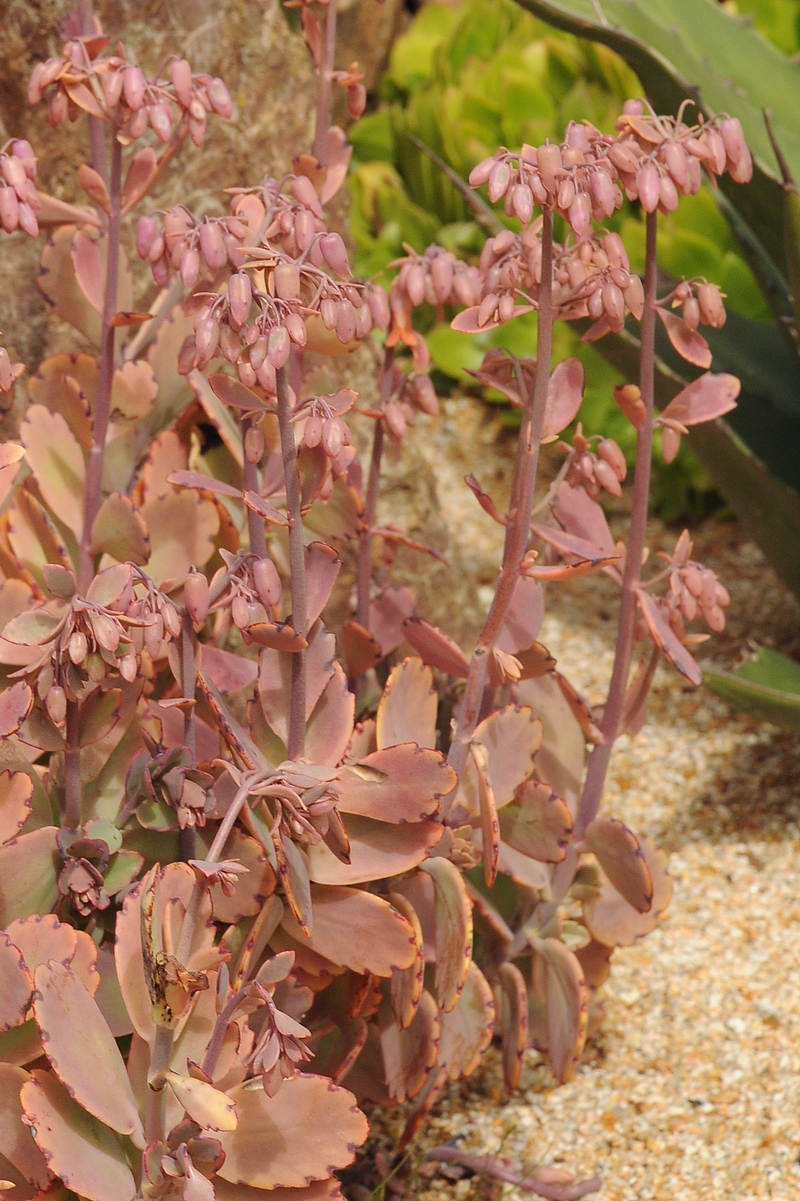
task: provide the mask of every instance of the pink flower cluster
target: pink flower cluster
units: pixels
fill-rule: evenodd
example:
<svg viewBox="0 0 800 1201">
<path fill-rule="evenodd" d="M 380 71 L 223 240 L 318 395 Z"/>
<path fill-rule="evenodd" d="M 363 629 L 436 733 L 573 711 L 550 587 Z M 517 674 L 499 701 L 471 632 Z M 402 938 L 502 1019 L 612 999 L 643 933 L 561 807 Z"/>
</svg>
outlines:
<svg viewBox="0 0 800 1201">
<path fill-rule="evenodd" d="M 37 170 L 36 158 L 29 142 L 23 139 L 13 139 L 5 145 L 0 153 L 0 224 L 6 233 L 12 233 L 19 229 L 33 237 L 38 236 L 39 228 L 37 215 L 42 207 L 35 185 Z"/>
<path fill-rule="evenodd" d="M 717 578 L 713 570 L 691 559 L 692 545 L 688 532 L 684 530 L 671 556 L 663 552 L 658 553 L 669 565 L 669 579 L 670 591 L 667 603 L 670 611 L 670 623 L 675 633 L 683 640 L 683 620 L 690 621 L 700 615 L 711 630 L 719 634 L 725 627 L 724 609 L 730 604 L 729 594 Z"/>
<path fill-rule="evenodd" d="M 623 452 L 614 440 L 597 436 L 585 437 L 580 422 L 573 437 L 571 447 L 565 442 L 558 443 L 558 448 L 568 452 L 568 460 L 565 466 L 567 483 L 574 487 L 581 486 L 593 500 L 597 500 L 602 488 L 617 498 L 622 496 L 621 484 L 627 476 L 627 465 Z"/>
</svg>

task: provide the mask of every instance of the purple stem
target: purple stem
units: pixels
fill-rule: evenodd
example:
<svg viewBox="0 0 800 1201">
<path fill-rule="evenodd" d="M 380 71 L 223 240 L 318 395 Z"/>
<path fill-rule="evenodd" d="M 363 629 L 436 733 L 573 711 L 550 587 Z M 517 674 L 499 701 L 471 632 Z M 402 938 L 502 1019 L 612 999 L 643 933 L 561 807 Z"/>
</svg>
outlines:
<svg viewBox="0 0 800 1201">
<path fill-rule="evenodd" d="M 192 620 L 185 609 L 182 615 L 181 650 L 181 689 L 184 698 L 195 698 L 196 678 L 195 653 L 196 637 Z M 191 705 L 184 711 L 184 731 L 183 740 L 191 755 L 191 767 L 197 767 L 196 728 L 196 715 L 195 706 Z M 194 827 L 186 827 L 180 831 L 179 840 L 180 859 L 183 863 L 195 857 L 196 842 Z"/>
<path fill-rule="evenodd" d="M 109 189 L 110 207 L 108 230 L 108 248 L 100 349 L 100 359 L 97 397 L 93 417 L 93 440 L 87 463 L 84 502 L 84 515 L 79 554 L 78 591 L 84 594 L 94 574 L 94 560 L 91 550 L 91 529 L 101 505 L 104 454 L 109 422 L 115 351 L 115 329 L 111 322 L 117 308 L 121 222 L 121 203 L 122 147 L 116 137 L 112 138 L 111 176 Z"/>
<path fill-rule="evenodd" d="M 552 1201 L 575 1201 L 601 1188 L 601 1179 L 596 1176 L 588 1180 L 572 1183 L 545 1182 L 534 1177 L 527 1177 L 507 1166 L 498 1157 L 469 1154 L 457 1148 L 444 1145 L 437 1147 L 428 1152 L 425 1158 L 429 1160 L 454 1163 L 464 1167 L 480 1175 L 503 1181 L 523 1190 Z"/>
<path fill-rule="evenodd" d="M 332 95 L 337 29 L 337 0 L 329 0 L 326 12 L 323 52 L 319 73 L 315 135 L 313 147 L 313 154 L 321 165 L 327 165 L 327 140 L 331 122 Z"/>
<path fill-rule="evenodd" d="M 287 369 L 285 365 L 276 371 L 278 417 L 289 523 L 289 555 L 291 579 L 292 625 L 298 634 L 305 637 L 307 633 L 306 581 L 300 486 L 293 426 L 290 421 L 291 409 Z M 306 724 L 306 652 L 292 652 L 291 694 L 287 754 L 293 760 L 303 756 Z"/>
<path fill-rule="evenodd" d="M 373 539 L 372 530 L 375 520 L 380 480 L 380 473 L 385 431 L 382 419 L 378 419 L 375 424 L 367 489 L 365 500 L 364 522 L 359 538 L 357 569 L 357 622 L 365 628 L 369 629 L 369 609 L 372 574 L 372 551 Z M 391 387 L 395 348 L 387 348 L 385 354 L 381 374 L 381 408 L 387 402 Z"/>
<path fill-rule="evenodd" d="M 107 181 L 107 159 L 105 137 L 105 123 L 101 118 L 94 116 L 89 116 L 89 123 L 91 158 L 93 167 L 103 179 Z M 78 11 L 80 20 L 82 36 L 92 36 L 94 32 L 94 17 L 92 0 L 78 0 Z"/>
<path fill-rule="evenodd" d="M 553 211 L 544 208 L 542 232 L 542 275 L 538 301 L 537 364 L 533 386 L 526 399 L 517 447 L 511 493 L 511 509 L 506 534 L 501 572 L 490 610 L 472 656 L 466 687 L 459 714 L 458 724 L 447 761 L 460 773 L 466 760 L 467 744 L 479 721 L 488 675 L 490 652 L 497 638 L 510 604 L 530 535 L 530 523 L 549 384 L 553 323 L 552 287 Z"/>
<path fill-rule="evenodd" d="M 631 518 L 624 573 L 614 665 L 601 728 L 604 741 L 592 751 L 575 824 L 575 839 L 581 839 L 598 812 L 613 747 L 622 719 L 632 656 L 637 606 L 636 589 L 640 581 L 642 558 L 645 549 L 651 470 L 653 430 L 657 263 L 657 212 L 646 215 L 646 256 L 644 286 L 644 308 L 641 325 L 640 382 L 641 397 L 646 413 L 638 434 Z"/>
</svg>

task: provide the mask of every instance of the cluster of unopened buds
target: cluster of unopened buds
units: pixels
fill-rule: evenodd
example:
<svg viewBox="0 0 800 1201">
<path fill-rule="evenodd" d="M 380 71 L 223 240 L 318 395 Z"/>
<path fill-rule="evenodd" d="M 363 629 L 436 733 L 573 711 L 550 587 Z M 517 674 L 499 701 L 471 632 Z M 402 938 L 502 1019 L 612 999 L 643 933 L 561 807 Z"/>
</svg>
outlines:
<svg viewBox="0 0 800 1201">
<path fill-rule="evenodd" d="M 161 229 L 156 216 L 150 214 L 139 219 L 136 232 L 136 246 L 140 257 L 149 260 L 155 281 L 162 287 L 167 283 L 172 271 L 178 272 L 185 287 L 191 291 L 199 282 L 210 284 L 214 282 L 222 268 L 229 265 L 237 269 L 246 261 L 239 248 L 248 235 L 248 226 L 238 217 L 208 217 L 198 222 L 184 206 L 180 205 L 164 214 Z"/>
<path fill-rule="evenodd" d="M 282 582 L 273 561 L 266 557 L 233 555 L 223 549 L 221 553 L 225 564 L 215 574 L 210 583 L 205 575 L 192 567 L 184 582 L 184 604 L 195 626 L 202 625 L 211 611 L 229 614 L 232 621 L 243 632 L 252 626 L 272 621 L 282 594 Z"/>
<path fill-rule="evenodd" d="M 23 139 L 13 139 L 5 144 L 0 154 L 0 225 L 6 233 L 12 233 L 19 229 L 33 237 L 39 236 L 38 215 L 41 209 L 41 202 L 35 186 L 37 167 L 36 159 L 30 143 Z"/>
<path fill-rule="evenodd" d="M 668 602 L 673 614 L 678 614 L 687 621 L 693 621 L 699 614 L 714 633 L 720 633 L 725 627 L 724 609 L 729 605 L 730 599 L 728 592 L 717 578 L 713 570 L 691 559 L 692 545 L 688 532 L 684 530 L 671 556 L 661 551 L 658 555 L 669 564 L 669 580 L 670 590 Z"/>
<path fill-rule="evenodd" d="M 683 320 L 690 330 L 696 330 L 700 323 L 719 329 L 726 323 L 726 312 L 723 302 L 723 295 L 718 286 L 701 279 L 687 281 L 683 279 L 672 292 L 671 308 L 681 308 Z"/>
<path fill-rule="evenodd" d="M 481 291 L 481 278 L 479 269 L 460 260 L 451 252 L 437 246 L 429 246 L 421 256 L 409 246 L 405 246 L 406 256 L 388 265 L 399 270 L 392 283 L 389 301 L 391 313 L 391 327 L 387 339 L 387 347 L 393 347 L 402 342 L 413 350 L 415 370 L 424 372 L 429 364 L 426 343 L 415 332 L 412 325 L 412 311 L 425 302 L 440 311 L 445 306 L 468 307 L 479 303 Z"/>
<path fill-rule="evenodd" d="M 97 35 L 70 39 L 64 45 L 60 55 L 36 64 L 29 83 L 28 98 L 31 104 L 39 103 L 47 94 L 49 120 L 53 126 L 76 119 L 81 110 L 114 123 L 121 141 L 127 144 L 141 137 L 149 127 L 165 145 L 173 138 L 177 126 L 184 120 L 191 140 L 198 146 L 203 145 L 208 115 L 213 112 L 227 119 L 232 114 L 232 100 L 222 79 L 202 74 L 194 75 L 188 60 L 174 57 L 169 64 L 169 79 L 148 80 L 139 67 L 130 63 L 123 54 L 101 56 L 111 38 Z"/>
<path fill-rule="evenodd" d="M 326 396 L 314 396 L 306 399 L 297 405 L 292 415 L 292 422 L 303 422 L 302 445 L 312 450 L 319 446 L 330 462 L 334 477 L 345 474 L 355 453 L 351 446 L 351 431 L 343 416 L 353 407 L 358 394 L 351 389 L 341 389 L 336 393 Z"/>
<path fill-rule="evenodd" d="M 570 447 L 566 442 L 557 442 L 557 448 L 568 453 L 569 457 L 566 467 L 566 482 L 574 487 L 581 486 L 593 500 L 597 500 L 602 488 L 617 498 L 622 496 L 621 484 L 627 476 L 627 466 L 623 452 L 614 440 L 599 436 L 585 437 L 579 422 Z"/>
</svg>

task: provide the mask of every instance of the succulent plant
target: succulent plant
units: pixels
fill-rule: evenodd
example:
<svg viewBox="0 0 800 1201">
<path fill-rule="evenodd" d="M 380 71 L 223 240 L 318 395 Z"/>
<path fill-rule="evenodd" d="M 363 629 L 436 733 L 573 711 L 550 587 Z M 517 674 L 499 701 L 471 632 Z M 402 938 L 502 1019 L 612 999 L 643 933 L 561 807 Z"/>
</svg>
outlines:
<svg viewBox="0 0 800 1201">
<path fill-rule="evenodd" d="M 655 323 L 689 363 L 706 365 L 711 354 L 698 326 L 720 329 L 726 317 L 717 286 L 697 276 L 657 294 L 656 222 L 700 186 L 700 170 L 746 179 L 750 155 L 736 120 L 660 117 L 629 101 L 611 134 L 572 120 L 562 140 L 495 152 L 472 169 L 472 181 L 522 223 L 487 239 L 476 266 L 438 245 L 402 256 L 390 291 L 352 277 L 346 245 L 323 211 L 344 180 L 350 151 L 330 120 L 330 81 L 347 89 L 352 110 L 363 102 L 358 71 L 334 72 L 336 3 L 301 12 L 306 41 L 322 82 L 313 151 L 298 150 L 291 174 L 230 192 L 228 215 L 196 217 L 186 205 L 139 217 L 135 245 L 162 290 L 147 313 L 134 307 L 121 216 L 142 201 L 183 140 L 202 144 L 207 114 L 231 115 L 227 88 L 175 58 L 152 80 L 109 42 L 85 6 L 67 22 L 63 51 L 33 72 L 31 101 L 46 100 L 54 125 L 85 112 L 111 152 L 107 181 L 99 155 L 76 174 L 96 208 L 82 208 L 38 193 L 33 151 L 18 140 L 4 147 L 3 190 L 14 189 L 20 230 L 49 226 L 39 282 L 46 297 L 94 349 L 49 356 L 30 377 L 18 439 L 2 445 L 0 792 L 0 1179 L 14 1198 L 74 1194 L 89 1200 L 245 1201 L 263 1192 L 300 1201 L 336 1201 L 338 1178 L 368 1134 L 361 1103 L 410 1104 L 402 1143 L 408 1144 L 446 1082 L 472 1074 L 497 1035 L 508 1089 L 515 1089 L 529 1044 L 545 1054 L 557 1084 L 569 1079 L 601 1012 L 611 955 L 655 929 L 672 896 L 664 852 L 599 809 L 614 740 L 641 727 L 655 670 L 662 660 L 698 684 L 690 621 L 721 630 L 728 593 L 682 535 L 660 571 L 643 573 L 653 431 L 659 427 L 671 453 L 685 430 L 731 410 L 739 385 L 730 375 L 705 373 L 655 417 Z M 536 359 L 490 351 L 477 373 L 521 412 L 510 507 L 504 513 L 473 474 L 465 483 L 505 534 L 495 596 L 471 653 L 424 617 L 425 598 L 391 582 L 395 549 L 427 553 L 426 545 L 376 516 L 384 446 L 439 412 L 427 346 L 412 317 L 427 304 L 463 338 L 537 311 Z M 593 339 L 622 329 L 628 313 L 642 325 L 639 383 L 620 386 L 615 399 L 638 444 L 628 542 L 614 542 L 599 498 L 620 495 L 628 464 L 615 440 L 583 428 L 558 444 L 564 465 L 537 498 L 539 447 L 560 437 L 581 411 L 585 371 L 573 357 L 551 369 L 553 321 L 591 319 Z M 602 570 L 621 590 L 614 670 L 602 714 L 589 706 L 539 640 L 547 586 Z M 382 355 L 377 406 L 367 410 L 347 386 L 322 393 L 305 353 L 341 357 L 370 339 Z M 646 209 L 645 280 L 632 271 L 620 234 L 603 227 L 626 193 Z M 533 1174 L 525 1187 L 553 1201 L 571 1201 L 600 1187 L 562 1172 Z M 365 472 L 348 423 L 357 406 L 374 427 Z M 458 697 L 451 726 L 438 717 L 440 691 Z M 221 444 L 210 455 L 198 434 L 210 422 Z M 11 394 L 21 369 L 7 361 L 1 381 Z M 569 232 L 554 240 L 556 214 Z"/>
</svg>

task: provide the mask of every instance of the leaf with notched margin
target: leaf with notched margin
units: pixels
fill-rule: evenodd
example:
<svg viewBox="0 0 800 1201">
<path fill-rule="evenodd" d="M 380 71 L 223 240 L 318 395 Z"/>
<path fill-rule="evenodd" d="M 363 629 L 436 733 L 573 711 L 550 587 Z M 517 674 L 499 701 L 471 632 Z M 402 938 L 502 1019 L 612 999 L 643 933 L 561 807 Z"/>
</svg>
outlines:
<svg viewBox="0 0 800 1201">
<path fill-rule="evenodd" d="M 390 823 L 417 822 L 436 815 L 440 810 L 442 797 L 452 792 L 458 778 L 439 751 L 421 749 L 415 742 L 388 747 L 366 756 L 358 762 L 344 767 L 341 774 L 339 812 L 355 814 Z"/>
<path fill-rule="evenodd" d="M 213 1185 L 217 1201 L 345 1201 L 338 1181 L 334 1176 L 303 1187 L 270 1189 L 266 1198 L 263 1190 L 240 1183 L 230 1184 L 218 1175 L 214 1178 Z"/>
<path fill-rule="evenodd" d="M 278 875 L 291 911 L 298 925 L 306 936 L 311 935 L 313 919 L 308 859 L 306 853 L 289 838 L 283 836 L 279 827 L 275 825 L 270 831 L 278 870 Z"/>
<path fill-rule="evenodd" d="M 19 471 L 19 464 L 25 456 L 25 451 L 23 447 L 11 442 L 0 443 L 0 506 L 4 504 L 10 495 Z"/>
<path fill-rule="evenodd" d="M 585 838 L 586 849 L 593 852 L 609 881 L 625 900 L 639 913 L 647 913 L 651 909 L 653 900 L 653 881 L 639 838 L 620 820 L 612 817 L 600 816 L 593 821 L 586 831 Z"/>
<path fill-rule="evenodd" d="M 548 385 L 542 442 L 550 442 L 568 426 L 577 414 L 582 402 L 585 376 L 584 367 L 578 359 L 569 358 L 558 364 L 551 374 Z"/>
<path fill-rule="evenodd" d="M 27 460 L 39 487 L 42 496 L 52 515 L 72 532 L 76 539 L 80 539 L 83 522 L 83 496 L 85 484 L 85 464 L 83 452 L 77 440 L 62 416 L 40 405 L 29 405 L 20 426 L 20 439 L 25 447 Z"/>
<path fill-rule="evenodd" d="M 535 954 L 533 968 L 535 992 L 546 1007 L 547 1049 L 549 1065 L 558 1084 L 566 1083 L 571 1076 L 584 1045 L 587 1025 L 587 991 L 579 963 L 574 954 L 558 938 L 532 939 Z"/>
<path fill-rule="evenodd" d="M 607 980 L 610 974 L 610 962 L 613 952 L 613 948 L 603 944 L 591 937 L 584 946 L 577 949 L 575 953 L 582 970 L 586 984 L 589 989 L 596 990 Z"/>
<path fill-rule="evenodd" d="M 25 1020 L 30 1004 L 33 982 L 20 950 L 5 933 L 0 932 L 0 1031 L 8 1031 L 21 1025 Z"/>
<path fill-rule="evenodd" d="M 503 1071 L 506 1088 L 509 1093 L 514 1092 L 518 1086 L 522 1069 L 528 1034 L 528 992 L 524 978 L 516 965 L 509 961 L 500 965 L 498 976 L 498 985 L 496 997 L 500 1020 Z"/>
<path fill-rule="evenodd" d="M 459 678 L 466 678 L 469 670 L 469 659 L 457 644 L 439 628 L 422 618 L 415 616 L 404 619 L 402 624 L 403 634 L 413 649 L 417 651 L 424 661 L 436 669 Z"/>
<path fill-rule="evenodd" d="M 348 688 L 345 674 L 339 663 L 333 661 L 333 674 L 325 686 L 314 708 L 306 729 L 305 755 L 311 762 L 332 767 L 338 764 L 344 756 L 352 735 L 355 704 L 355 696 Z"/>
<path fill-rule="evenodd" d="M 344 654 L 348 676 L 352 679 L 356 679 L 376 665 L 382 659 L 382 651 L 380 646 L 367 629 L 356 621 L 348 619 L 343 622 L 343 634 Z"/>
<path fill-rule="evenodd" d="M 409 1027 L 403 1030 L 398 1029 L 388 1008 L 382 1014 L 380 1041 L 384 1064 L 386 1083 L 391 1098 L 400 1103 L 412 1098 L 419 1093 L 436 1064 L 440 1034 L 440 1021 L 435 1000 L 428 991 L 423 991 L 418 1008 Z"/>
<path fill-rule="evenodd" d="M 407 587 L 389 587 L 382 592 L 369 605 L 369 629 L 381 648 L 382 655 L 386 656 L 398 647 L 403 640 L 402 622 L 414 612 L 415 598 L 413 591 Z"/>
<path fill-rule="evenodd" d="M 583 915 L 585 923 L 594 939 L 608 946 L 629 946 L 656 928 L 660 915 L 667 909 L 672 897 L 672 881 L 667 870 L 667 855 L 646 836 L 640 836 L 640 846 L 652 879 L 653 893 L 651 907 L 647 913 L 639 913 L 620 894 L 605 876 L 599 892 L 584 903 Z"/>
<path fill-rule="evenodd" d="M 314 918 L 313 930 L 310 936 L 305 934 L 290 914 L 284 914 L 283 926 L 297 942 L 316 951 L 334 963 L 361 974 L 368 972 L 380 977 L 390 977 L 394 971 L 408 968 L 415 962 L 416 946 L 412 925 L 383 898 L 359 889 L 344 887 L 312 885 L 311 890 Z"/>
<path fill-rule="evenodd" d="M 244 917 L 253 917 L 261 911 L 265 899 L 275 892 L 277 881 L 276 873 L 268 860 L 260 843 L 235 826 L 226 842 L 225 857 L 241 863 L 246 870 L 237 876 L 232 895 L 226 895 L 220 884 L 214 884 L 210 890 L 214 921 L 229 924 L 237 923 Z M 199 845 L 207 851 L 210 847 L 215 830 L 206 828 L 195 832 Z"/>
<path fill-rule="evenodd" d="M 26 1122 L 30 1125 L 36 1143 L 47 1159 L 49 1169 L 70 1189 L 88 1201 L 132 1201 L 136 1192 L 135 1180 L 127 1163 L 126 1149 L 120 1137 L 85 1111 L 74 1101 L 50 1071 L 34 1070 L 22 1087 L 20 1095 Z"/>
<path fill-rule="evenodd" d="M 438 1063 L 446 1069 L 449 1078 L 454 1081 L 471 1074 L 477 1067 L 491 1042 L 495 1018 L 495 1008 L 492 990 L 482 973 L 474 962 L 470 962 L 465 984 L 457 1003 L 451 1011 L 440 1013 L 441 1033 L 438 1054 Z"/>
<path fill-rule="evenodd" d="M 314 541 L 305 547 L 306 584 L 307 594 L 307 619 L 308 629 L 317 620 L 330 596 L 343 562 L 334 550 L 324 542 Z"/>
<path fill-rule="evenodd" d="M 572 836 L 573 822 L 568 806 L 548 785 L 534 780 L 529 780 L 519 789 L 514 803 L 503 809 L 500 815 L 501 838 L 514 849 L 538 861 L 553 864 L 562 862 L 566 855 L 566 847 Z"/>
<path fill-rule="evenodd" d="M 28 381 L 27 390 L 30 402 L 43 405 L 51 411 L 59 413 L 83 446 L 90 449 L 92 441 L 92 427 L 91 412 L 96 402 L 99 369 L 97 359 L 91 355 L 80 353 L 63 353 L 48 357 L 39 366 L 36 372 Z"/>
<path fill-rule="evenodd" d="M 202 1128 L 217 1132 L 235 1130 L 237 1126 L 237 1118 L 236 1107 L 227 1095 L 204 1081 L 168 1070 L 165 1077 L 180 1104 L 185 1110 L 190 1119 Z"/>
<path fill-rule="evenodd" d="M 20 1187 L 23 1180 L 34 1186 L 36 1190 L 46 1190 L 51 1178 L 45 1159 L 33 1140 L 27 1127 L 24 1123 L 20 1093 L 22 1086 L 29 1080 L 29 1073 L 21 1068 L 10 1064 L 0 1062 L 0 1175 L 6 1174 L 9 1165 L 19 1173 L 18 1187 L 12 1194 L 12 1198 L 32 1196 L 33 1188 L 23 1192 Z"/>
<path fill-rule="evenodd" d="M 434 885 L 436 958 L 435 985 L 440 1008 L 447 1013 L 455 1006 L 465 983 L 472 954 L 472 907 L 461 873 L 452 862 L 443 858 L 433 858 L 420 863 L 420 869 L 430 875 Z"/>
<path fill-rule="evenodd" d="M 299 1074 L 284 1081 L 278 1093 L 270 1099 L 264 1092 L 260 1078 L 231 1088 L 228 1093 L 240 1116 L 236 1131 L 222 1132 L 218 1137 L 227 1158 L 217 1174 L 224 1180 L 270 1190 L 287 1187 L 301 1189 L 316 1180 L 327 1180 L 334 1170 L 344 1168 L 354 1160 L 356 1147 L 364 1143 L 368 1130 L 367 1120 L 357 1107 L 352 1093 L 333 1084 L 325 1077 Z"/>
<path fill-rule="evenodd" d="M 398 892 L 389 892 L 388 899 L 393 906 L 408 922 L 411 927 L 415 950 L 415 960 L 406 968 L 397 970 L 391 975 L 390 990 L 390 999 L 396 1024 L 401 1031 L 409 1027 L 417 1010 L 423 990 L 425 965 L 422 934 L 419 919 L 413 906 L 407 898 Z"/>
<path fill-rule="evenodd" d="M 684 320 L 676 315 L 666 311 L 662 307 L 657 307 L 657 312 L 665 328 L 668 337 L 673 347 L 683 359 L 696 366 L 703 368 L 710 368 L 712 361 L 712 355 L 707 341 L 695 330 L 690 329 Z"/>
<path fill-rule="evenodd" d="M 500 828 L 494 794 L 488 778 L 487 754 L 480 743 L 472 743 L 469 749 L 477 784 L 480 812 L 482 858 L 484 877 L 487 887 L 491 887 L 497 876 L 500 842 Z"/>
<path fill-rule="evenodd" d="M 690 426 L 718 418 L 736 407 L 736 400 L 741 390 L 741 381 L 735 376 L 724 373 L 717 374 L 708 372 L 692 382 L 674 397 L 661 413 L 660 417 L 675 420 L 686 426 Z"/>
<path fill-rule="evenodd" d="M 258 692 L 262 710 L 267 723 L 285 746 L 288 742 L 288 737 L 292 666 L 290 660 L 277 650 L 266 648 L 259 655 L 258 674 Z M 325 688 L 335 671 L 336 646 L 334 636 L 328 632 L 323 623 L 309 627 L 307 652 L 305 658 L 306 682 L 306 720 L 310 717 Z"/>
<path fill-rule="evenodd" d="M 23 771 L 13 772 L 6 770 L 0 773 L 0 842 L 4 842 L 16 837 L 32 812 L 33 780 L 29 774 Z M 2 701 L 14 688 L 7 690 L 0 702 L 0 731 L 3 731 L 2 710 Z M 12 724 L 21 716 L 23 721 L 28 712 L 22 713 L 18 707 L 12 718 Z M 12 730 L 0 733 L 0 737 L 6 737 Z"/>
<path fill-rule="evenodd" d="M 520 786 L 531 775 L 534 757 L 542 742 L 542 723 L 530 707 L 510 704 L 493 713 L 477 726 L 472 740 L 478 742 L 485 748 L 489 778 L 498 810 L 509 803 Z"/>
<path fill-rule="evenodd" d="M 444 828 L 440 821 L 433 820 L 395 825 L 355 815 L 346 815 L 345 824 L 350 843 L 350 864 L 344 864 L 337 859 L 322 841 L 308 848 L 310 875 L 315 882 L 329 884 L 361 884 L 398 875 L 417 867 L 441 839 Z"/>
<path fill-rule="evenodd" d="M 432 671 L 417 658 L 407 658 L 392 668 L 379 703 L 376 718 L 376 736 L 379 749 L 412 742 L 423 748 L 434 749 L 436 740 L 436 720 L 438 704 L 438 697 L 433 687 Z"/>
<path fill-rule="evenodd" d="M 509 606 L 502 623 L 495 644 L 499 650 L 512 654 L 527 649 L 539 635 L 544 615 L 544 599 L 542 587 L 537 581 L 521 575 L 516 581 Z"/>
<path fill-rule="evenodd" d="M 182 583 L 192 565 L 200 569 L 207 563 L 215 549 L 214 540 L 219 530 L 219 514 L 214 503 L 190 492 L 174 492 L 148 499 L 141 509 L 141 514 L 149 530 L 152 550 L 148 565 L 148 575 L 158 586 L 169 579 Z"/>
<path fill-rule="evenodd" d="M 119 561 L 130 561 L 142 567 L 149 560 L 151 549 L 149 534 L 146 522 L 129 497 L 119 492 L 114 492 L 105 498 L 92 525 L 91 536 L 91 549 L 94 554 L 107 553 Z"/>
<path fill-rule="evenodd" d="M 21 835 L 0 848 L 0 928 L 5 928 L 15 919 L 48 912 L 54 907 L 58 898 L 57 880 L 61 869 L 61 861 L 56 842 L 57 828 L 49 826 Z"/>
<path fill-rule="evenodd" d="M 33 1013 L 40 1031 L 44 1050 L 57 1076 L 72 1098 L 88 1112 L 118 1133 L 130 1136 L 137 1146 L 144 1147 L 144 1133 L 139 1116 L 138 1107 L 130 1085 L 121 1054 L 95 1000 L 78 978 L 63 964 L 52 961 L 38 967 L 34 974 Z"/>
</svg>

